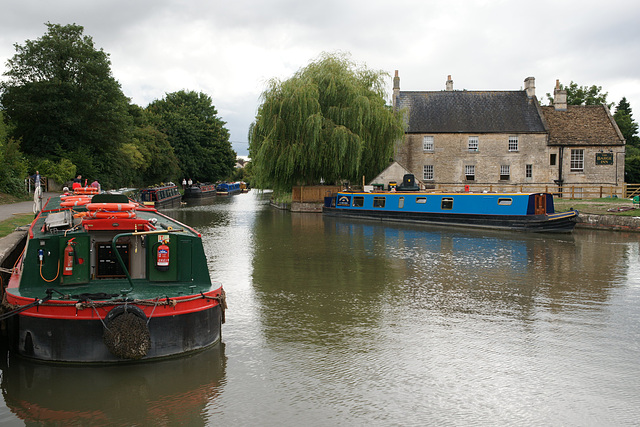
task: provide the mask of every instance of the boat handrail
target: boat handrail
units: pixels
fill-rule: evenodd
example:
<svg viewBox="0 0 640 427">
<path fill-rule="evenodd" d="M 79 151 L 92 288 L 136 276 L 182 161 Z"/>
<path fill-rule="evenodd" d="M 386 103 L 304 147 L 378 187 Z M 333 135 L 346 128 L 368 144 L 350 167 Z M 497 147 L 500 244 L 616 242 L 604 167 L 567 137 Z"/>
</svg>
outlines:
<svg viewBox="0 0 640 427">
<path fill-rule="evenodd" d="M 125 295 L 133 291 L 134 287 L 132 279 L 128 270 L 125 265 L 123 260 L 119 252 L 116 247 L 116 243 L 119 238 L 127 236 L 133 236 L 153 234 L 161 234 L 183 232 L 185 229 L 175 229 L 169 228 L 169 229 L 134 232 L 120 233 L 114 236 L 112 240 L 112 248 L 121 267 L 125 274 L 130 286 L 129 290 L 120 290 Z"/>
</svg>

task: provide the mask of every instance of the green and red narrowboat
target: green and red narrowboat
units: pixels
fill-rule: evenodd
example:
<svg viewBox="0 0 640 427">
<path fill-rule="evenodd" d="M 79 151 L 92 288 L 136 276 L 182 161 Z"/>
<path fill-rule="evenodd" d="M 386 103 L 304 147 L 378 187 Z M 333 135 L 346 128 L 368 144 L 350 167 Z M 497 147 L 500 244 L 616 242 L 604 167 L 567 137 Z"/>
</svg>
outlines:
<svg viewBox="0 0 640 427">
<path fill-rule="evenodd" d="M 221 285 L 211 281 L 200 234 L 192 228 L 158 212 L 155 208 L 145 207 L 118 193 L 50 198 L 30 227 L 25 248 L 14 268 L 4 296 L 4 306 L 11 349 L 22 356 L 47 362 L 114 363 L 147 360 L 176 356 L 206 348 L 221 340 L 221 325 L 224 321 L 225 294 Z"/>
</svg>

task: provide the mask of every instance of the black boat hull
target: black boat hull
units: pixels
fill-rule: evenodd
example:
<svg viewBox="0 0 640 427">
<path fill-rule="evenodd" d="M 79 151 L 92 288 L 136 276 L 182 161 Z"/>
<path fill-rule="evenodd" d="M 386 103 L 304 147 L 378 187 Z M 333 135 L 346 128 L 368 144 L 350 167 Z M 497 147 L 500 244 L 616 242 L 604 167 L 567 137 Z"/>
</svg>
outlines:
<svg viewBox="0 0 640 427">
<path fill-rule="evenodd" d="M 323 214 L 330 216 L 384 221 L 407 222 L 462 227 L 477 228 L 500 229 L 518 231 L 560 233 L 569 233 L 574 229 L 576 221 L 574 215 L 550 220 L 546 215 L 510 215 L 450 214 L 406 212 L 361 210 L 330 207 L 323 206 Z"/>
<path fill-rule="evenodd" d="M 9 331 L 15 331 L 10 338 L 11 348 L 21 356 L 48 362 L 88 363 L 117 363 L 174 357 L 205 349 L 221 340 L 222 311 L 220 305 L 214 305 L 203 310 L 178 314 L 173 316 L 151 317 L 147 324 L 150 340 L 150 346 L 145 356 L 135 360 L 121 358 L 113 355 L 105 341 L 105 322 L 99 319 L 85 320 L 20 315 L 10 318 Z"/>
</svg>

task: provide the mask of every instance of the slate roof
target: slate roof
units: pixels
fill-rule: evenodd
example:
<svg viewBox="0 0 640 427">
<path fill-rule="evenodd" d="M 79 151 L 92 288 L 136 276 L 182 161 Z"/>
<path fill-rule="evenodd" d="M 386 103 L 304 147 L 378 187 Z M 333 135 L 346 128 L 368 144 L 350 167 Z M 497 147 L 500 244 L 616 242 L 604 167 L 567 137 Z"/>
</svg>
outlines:
<svg viewBox="0 0 640 427">
<path fill-rule="evenodd" d="M 624 145 L 624 140 L 607 108 L 603 105 L 585 106 L 568 105 L 567 111 L 556 111 L 553 106 L 545 106 L 541 107 L 546 122 L 549 129 L 549 145 Z"/>
<path fill-rule="evenodd" d="M 396 100 L 396 104 L 399 109 L 408 109 L 409 113 L 407 133 L 535 133 L 547 131 L 536 100 L 527 96 L 526 91 L 400 91 Z"/>
</svg>

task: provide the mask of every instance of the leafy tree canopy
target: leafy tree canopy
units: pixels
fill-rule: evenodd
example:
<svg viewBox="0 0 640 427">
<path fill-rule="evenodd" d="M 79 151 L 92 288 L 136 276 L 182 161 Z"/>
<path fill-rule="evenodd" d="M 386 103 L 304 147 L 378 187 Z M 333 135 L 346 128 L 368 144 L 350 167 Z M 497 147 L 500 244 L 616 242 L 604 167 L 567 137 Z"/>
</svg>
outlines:
<svg viewBox="0 0 640 427">
<path fill-rule="evenodd" d="M 565 87 L 564 85 L 560 83 L 560 90 L 566 90 L 567 94 L 567 105 L 599 105 L 604 104 L 611 108 L 613 104 L 607 104 L 607 99 L 608 93 L 606 92 L 602 93 L 602 87 L 594 85 L 590 86 L 580 86 L 572 80 L 569 85 Z M 553 104 L 553 96 L 547 92 L 547 97 L 551 104 Z"/>
<path fill-rule="evenodd" d="M 112 77 L 108 54 L 95 48 L 91 37 L 83 35 L 83 27 L 78 25 L 62 25 L 47 23 L 47 33 L 39 39 L 26 41 L 24 45 L 15 44 L 16 55 L 7 62 L 8 70 L 5 75 L 9 79 L 2 84 L 0 98 L 7 119 L 12 123 L 11 136 L 21 140 L 21 147 L 26 155 L 57 160 L 66 158 L 71 160 L 81 174 L 117 184 L 120 176 L 112 171 L 128 162 L 119 155 L 122 145 L 129 140 L 132 125 L 130 116 L 127 112 L 128 100 L 122 92 L 119 83 Z"/>
<path fill-rule="evenodd" d="M 617 106 L 613 116 L 622 134 L 626 141 L 627 145 L 631 145 L 640 148 L 640 139 L 638 136 L 638 124 L 633 120 L 631 107 L 625 97 L 623 97 Z"/>
<path fill-rule="evenodd" d="M 385 167 L 392 156 L 394 142 L 403 136 L 402 118 L 385 105 L 384 80 L 386 73 L 357 66 L 344 54 L 323 54 L 319 59 L 300 70 L 286 81 L 272 80 L 262 95 L 262 103 L 249 132 L 250 152 L 254 182 L 255 186 L 287 192 L 296 184 L 315 184 L 323 180 L 330 182 L 346 179 L 357 181 L 363 175 L 370 180 Z"/>
<path fill-rule="evenodd" d="M 230 175 L 234 167 L 236 154 L 231 147 L 228 130 L 224 127 L 225 122 L 217 116 L 217 111 L 213 105 L 212 100 L 207 94 L 190 91 L 181 91 L 167 94 L 164 99 L 155 101 L 147 107 L 147 112 L 152 116 L 151 120 L 160 131 L 167 135 L 170 144 L 177 158 L 180 171 L 183 177 L 190 178 L 195 181 L 216 181 L 225 178 Z"/>
</svg>

